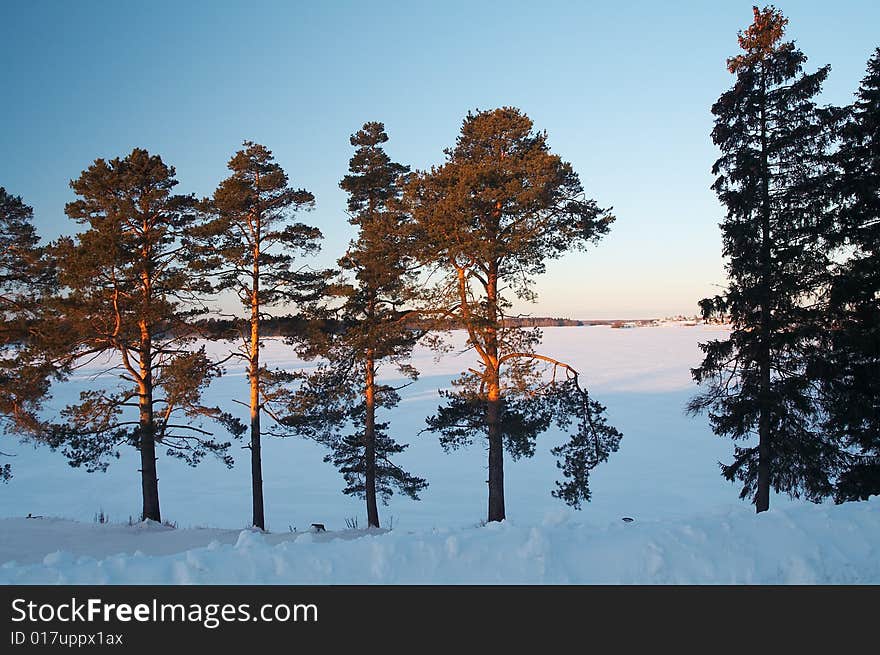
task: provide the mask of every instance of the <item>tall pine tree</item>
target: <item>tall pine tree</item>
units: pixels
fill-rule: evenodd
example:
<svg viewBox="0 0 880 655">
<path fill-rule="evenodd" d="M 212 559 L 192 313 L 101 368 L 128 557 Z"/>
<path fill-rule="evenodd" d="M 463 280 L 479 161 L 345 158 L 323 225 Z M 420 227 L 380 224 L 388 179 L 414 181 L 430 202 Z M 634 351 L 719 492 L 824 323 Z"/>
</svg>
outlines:
<svg viewBox="0 0 880 655">
<path fill-rule="evenodd" d="M 161 520 L 157 471 L 157 445 L 194 466 L 209 452 L 232 466 L 228 443 L 215 440 L 202 419 L 216 420 L 236 436 L 244 427 L 217 407 L 204 406 L 200 396 L 221 370 L 206 356 L 204 349 L 192 350 L 194 336 L 187 324 L 206 288 L 188 272 L 194 254 L 184 241 L 195 220 L 191 198 L 171 194 L 177 183 L 174 170 L 159 157 L 137 147 L 128 156 L 107 161 L 99 158 L 70 185 L 79 198 L 66 206 L 66 215 L 87 229 L 73 237 L 60 238 L 51 248 L 62 291 L 52 299 L 55 338 L 46 346 L 62 368 L 80 368 L 107 354 L 114 356 L 103 373 L 118 376 L 117 387 L 83 391 L 78 402 L 61 411 L 65 421 L 54 426 L 53 443 L 63 448 L 72 465 L 102 471 L 124 443 L 139 449 L 144 519 Z"/>
<path fill-rule="evenodd" d="M 266 147 L 246 140 L 244 146 L 229 161 L 230 176 L 221 182 L 211 199 L 204 202 L 203 208 L 211 218 L 198 233 L 203 253 L 201 269 L 212 273 L 217 279 L 216 289 L 234 291 L 248 315 L 248 329 L 242 336 L 242 347 L 233 354 L 246 362 L 249 385 L 250 439 L 253 512 L 252 525 L 265 530 L 261 455 L 262 415 L 267 412 L 273 415 L 272 405 L 289 395 L 281 387 L 291 381 L 291 376 L 281 371 L 272 371 L 261 364 L 260 353 L 264 338 L 261 327 L 269 309 L 316 299 L 321 295 L 326 274 L 321 271 L 315 272 L 300 263 L 297 256 L 317 252 L 322 235 L 318 229 L 292 220 L 296 212 L 311 209 L 315 199 L 309 191 L 288 187 L 288 176 Z"/>
<path fill-rule="evenodd" d="M 836 484 L 835 497 L 837 501 L 863 499 L 880 493 L 880 47 L 868 61 L 867 74 L 860 86 L 855 103 L 846 109 L 840 136 L 840 147 L 836 155 L 838 216 L 834 243 L 845 256 L 833 270 L 829 297 L 825 346 L 822 351 L 821 379 L 826 413 L 825 429 L 836 439 L 847 453 L 847 463 Z"/>
<path fill-rule="evenodd" d="M 410 168 L 392 161 L 382 148 L 388 137 L 381 122 L 368 122 L 349 140 L 357 149 L 350 161 L 349 172 L 339 184 L 348 194 L 349 222 L 358 229 L 358 236 L 338 263 L 349 275 L 352 283 L 339 285 L 344 302 L 335 312 L 333 327 L 312 354 L 320 354 L 325 360 L 299 392 L 306 413 L 295 413 L 287 423 L 329 446 L 332 452 L 324 461 L 331 461 L 341 470 L 347 485 L 344 492 L 365 498 L 369 527 L 380 527 L 377 497 L 386 502 L 396 489 L 414 499 L 428 484 L 392 462 L 392 456 L 406 449 L 388 433 L 388 422 L 377 421 L 377 410 L 394 408 L 400 400 L 395 387 L 378 381 L 377 376 L 382 366 L 396 365 L 405 378 L 416 379 L 417 371 L 406 362 L 421 333 L 412 327 L 412 301 L 418 295 L 413 263 L 407 245 L 409 217 L 398 204 Z"/>
<path fill-rule="evenodd" d="M 705 389 L 688 404 L 692 413 L 707 411 L 715 434 L 752 442 L 735 448 L 733 461 L 721 467 L 725 479 L 742 481 L 741 497 L 751 496 L 758 512 L 769 509 L 770 489 L 816 500 L 828 496 L 839 461 L 838 448 L 819 426 L 819 410 L 807 368 L 816 351 L 823 281 L 829 263 L 826 239 L 829 214 L 827 157 L 830 129 L 828 114 L 816 108 L 814 100 L 830 70 L 828 66 L 808 75 L 802 71 L 806 58 L 792 43 L 783 41 L 787 19 L 772 7 L 754 8 L 754 22 L 738 35 L 742 53 L 728 60 L 728 70 L 737 77 L 734 86 L 711 107 L 716 122 L 711 137 L 721 153 L 712 170 L 717 177 L 713 187 L 728 212 L 721 226 L 729 282 L 725 294 L 699 302 L 704 315 L 728 314 L 733 327 L 729 338 L 700 344 L 706 358 L 693 372 L 694 379 Z"/>
<path fill-rule="evenodd" d="M 50 378 L 54 370 L 50 362 L 39 355 L 40 327 L 39 317 L 45 295 L 53 290 L 54 275 L 39 241 L 33 221 L 33 211 L 20 197 L 9 194 L 4 187 L 0 187 L 0 431 L 24 439 L 39 439 L 46 430 L 39 416 L 42 401 L 48 392 Z M 12 476 L 10 463 L 5 463 L 0 466 L 0 480 L 7 480 Z"/>
<path fill-rule="evenodd" d="M 406 200 L 415 221 L 414 251 L 424 265 L 434 270 L 439 303 L 457 325 L 465 329 L 479 368 L 471 368 L 454 382 L 455 390 L 444 394 L 448 401 L 427 423 L 447 449 L 469 444 L 477 434 L 488 439 L 488 521 L 504 520 L 504 449 L 514 458 L 533 455 L 536 437 L 554 421 L 565 429 L 576 423 L 570 441 L 553 451 L 564 460 L 559 465 L 566 480 L 553 493 L 575 507 L 590 497 L 588 479 L 590 470 L 616 450 L 621 434 L 605 422 L 603 410 L 578 383 L 578 374 L 570 365 L 537 352 L 540 330 L 509 327 L 504 320 L 511 308 L 511 296 L 528 301 L 534 299 L 533 278 L 544 272 L 546 261 L 596 241 L 608 232 L 613 217 L 584 195 L 581 183 L 570 164 L 550 152 L 545 133 L 534 131 L 532 121 L 516 108 L 504 108 L 467 114 L 455 147 L 447 150 L 445 164 L 417 174 L 406 190 Z"/>
</svg>

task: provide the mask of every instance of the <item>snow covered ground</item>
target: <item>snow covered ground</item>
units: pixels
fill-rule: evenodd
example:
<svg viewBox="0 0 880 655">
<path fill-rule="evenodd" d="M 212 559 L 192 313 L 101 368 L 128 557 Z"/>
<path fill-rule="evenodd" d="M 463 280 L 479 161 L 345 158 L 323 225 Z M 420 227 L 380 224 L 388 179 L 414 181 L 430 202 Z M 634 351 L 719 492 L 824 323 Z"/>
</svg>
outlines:
<svg viewBox="0 0 880 655">
<path fill-rule="evenodd" d="M 486 512 L 486 454 L 482 444 L 446 455 L 431 434 L 417 435 L 438 403 L 437 393 L 455 374 L 474 363 L 469 355 L 446 354 L 438 363 L 424 350 L 416 355 L 422 378 L 403 392 L 403 401 L 390 418 L 395 437 L 412 445 L 399 462 L 431 483 L 419 502 L 396 498 L 380 511 L 387 533 L 345 530 L 347 518 L 365 524 L 362 501 L 341 495 L 342 481 L 318 445 L 298 439 L 267 439 L 263 453 L 268 536 L 245 531 L 250 513 L 248 453 L 235 443 L 236 467 L 231 471 L 211 460 L 194 469 L 161 455 L 158 463 L 163 517 L 178 524 L 178 530 L 127 523 L 138 516 L 140 504 L 136 452 L 127 452 L 103 474 L 71 469 L 60 454 L 7 441 L 2 450 L 15 452 L 13 480 L 0 491 L 0 524 L 0 583 L 144 583 L 459 583 L 463 582 L 550 583 L 663 583 L 880 582 L 878 501 L 835 507 L 773 497 L 770 512 L 755 517 L 752 506 L 737 499 L 738 488 L 721 479 L 716 462 L 729 459 L 731 444 L 712 435 L 704 419 L 684 416 L 683 406 L 694 390 L 688 370 L 701 360 L 697 343 L 725 333 L 722 326 L 660 326 L 623 330 L 600 326 L 545 328 L 542 352 L 572 362 L 581 372 L 594 397 L 608 407 L 609 421 L 624 433 L 621 450 L 592 474 L 593 500 L 578 513 L 549 496 L 558 472 L 549 450 L 563 438 L 556 432 L 543 436 L 534 459 L 505 463 L 508 523 L 478 527 Z M 212 387 L 213 400 L 235 411 L 231 398 L 247 398 L 243 369 L 233 369 Z M 81 390 L 104 383 L 85 374 L 57 389 L 51 406 L 61 407 Z M 280 366 L 300 366 L 279 340 L 268 345 L 265 359 Z M 328 533 L 308 534 L 312 522 L 325 523 Z M 97 525 L 93 518 L 102 511 L 112 524 Z M 65 518 L 24 519 L 27 514 Z"/>
<path fill-rule="evenodd" d="M 53 520 L 8 519 L 0 521 L 4 536 L 0 551 L 5 559 L 14 550 L 22 559 L 0 565 L 0 584 L 607 584 L 880 584 L 880 500 L 837 507 L 801 507 L 770 511 L 757 517 L 747 508 L 686 520 L 620 522 L 596 528 L 576 521 L 570 514 L 560 513 L 535 527 L 506 522 L 452 530 L 370 532 L 262 534 L 254 531 L 175 530 L 156 525 L 112 526 Z M 53 546 L 59 549 L 39 557 Z"/>
</svg>

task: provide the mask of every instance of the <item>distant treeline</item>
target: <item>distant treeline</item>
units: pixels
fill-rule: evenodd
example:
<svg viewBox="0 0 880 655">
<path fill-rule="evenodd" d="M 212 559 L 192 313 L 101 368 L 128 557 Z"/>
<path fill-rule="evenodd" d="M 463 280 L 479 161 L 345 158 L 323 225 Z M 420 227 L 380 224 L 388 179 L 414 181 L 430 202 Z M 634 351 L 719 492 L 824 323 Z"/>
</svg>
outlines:
<svg viewBox="0 0 880 655">
<path fill-rule="evenodd" d="M 261 323 L 261 335 L 274 337 L 300 336 L 310 331 L 315 330 L 333 334 L 342 330 L 342 322 L 331 319 L 310 320 L 303 317 L 287 315 L 278 317 L 264 318 Z M 191 327 L 207 338 L 214 339 L 235 338 L 250 331 L 250 320 L 245 318 L 229 318 L 225 319 L 207 318 L 190 323 Z M 599 319 L 583 320 L 555 317 L 511 317 L 503 319 L 503 327 L 568 327 L 610 325 L 617 325 L 623 322 L 618 319 Z M 464 329 L 464 325 L 454 320 L 450 320 L 441 325 L 443 329 Z M 650 324 L 655 319 L 640 319 L 626 322 L 641 324 Z M 408 324 L 413 330 L 424 326 L 420 321 L 414 320 Z"/>
</svg>

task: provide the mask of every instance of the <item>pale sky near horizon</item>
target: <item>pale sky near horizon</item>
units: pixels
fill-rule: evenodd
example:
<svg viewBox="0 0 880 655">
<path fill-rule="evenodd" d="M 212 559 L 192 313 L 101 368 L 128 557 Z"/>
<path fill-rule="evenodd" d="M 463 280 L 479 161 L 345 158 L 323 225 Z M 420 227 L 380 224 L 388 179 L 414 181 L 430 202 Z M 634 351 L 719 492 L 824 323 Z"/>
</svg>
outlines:
<svg viewBox="0 0 880 655">
<path fill-rule="evenodd" d="M 369 119 L 383 121 L 391 138 L 386 149 L 394 159 L 420 169 L 443 162 L 443 148 L 453 145 L 466 111 L 509 105 L 520 107 L 548 137 L 552 149 L 574 165 L 588 194 L 618 216 L 610 234 L 596 246 L 551 263 L 537 284 L 538 304 L 514 308 L 533 315 L 579 318 L 632 318 L 696 313 L 698 299 L 715 293 L 724 279 L 718 224 L 724 213 L 711 190 L 710 167 L 718 154 L 710 140 L 712 102 L 733 83 L 724 61 L 737 51 L 736 33 L 752 22 L 751 2 L 301 2 L 162 2 L 145 3 L 36 1 L 24 3 L 0 2 L 0 49 L 4 98 L 0 106 L 0 185 L 34 207 L 38 229 L 47 240 L 75 232 L 76 225 L 63 215 L 64 204 L 74 198 L 67 184 L 97 157 L 112 158 L 143 146 L 176 167 L 180 192 L 208 195 L 228 173 L 225 163 L 246 138 L 270 147 L 294 184 L 314 192 L 318 207 L 302 219 L 323 229 L 325 241 L 315 265 L 332 265 L 354 233 L 345 216 L 345 195 L 338 187 L 352 151 L 347 137 Z M 872 52 L 880 43 L 880 3 L 793 1 L 775 3 L 790 20 L 787 33 L 808 56 L 807 70 L 833 65 L 822 102 L 850 103 Z"/>
</svg>

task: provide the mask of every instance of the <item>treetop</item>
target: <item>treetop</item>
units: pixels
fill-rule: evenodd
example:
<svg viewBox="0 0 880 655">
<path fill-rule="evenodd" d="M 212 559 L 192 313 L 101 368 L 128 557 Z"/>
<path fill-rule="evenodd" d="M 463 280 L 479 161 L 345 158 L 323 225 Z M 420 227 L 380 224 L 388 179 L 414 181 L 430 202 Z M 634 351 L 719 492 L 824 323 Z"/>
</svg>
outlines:
<svg viewBox="0 0 880 655">
<path fill-rule="evenodd" d="M 754 21 L 746 30 L 738 32 L 738 41 L 740 46 L 746 53 L 729 58 L 727 62 L 728 70 L 732 73 L 737 73 L 740 69 L 745 68 L 765 59 L 779 48 L 777 45 L 783 37 L 788 20 L 773 5 L 769 5 L 760 10 L 757 6 L 753 6 Z M 783 44 L 793 48 L 793 43 Z"/>
</svg>

